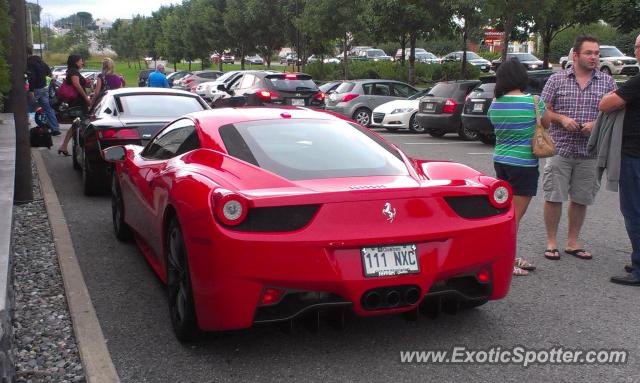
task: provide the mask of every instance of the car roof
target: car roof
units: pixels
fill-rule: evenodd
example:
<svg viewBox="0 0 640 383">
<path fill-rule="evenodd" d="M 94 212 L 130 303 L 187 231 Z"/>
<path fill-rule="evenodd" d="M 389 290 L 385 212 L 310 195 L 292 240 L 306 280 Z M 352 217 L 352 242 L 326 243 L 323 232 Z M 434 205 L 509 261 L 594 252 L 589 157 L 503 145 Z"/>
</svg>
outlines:
<svg viewBox="0 0 640 383">
<path fill-rule="evenodd" d="M 218 126 L 248 121 L 263 120 L 296 119 L 313 119 L 343 121 L 344 118 L 326 112 L 300 107 L 239 107 L 237 108 L 219 108 L 201 111 L 188 114 L 187 116 L 199 122 L 203 126 L 210 124 Z"/>
<path fill-rule="evenodd" d="M 195 93 L 190 92 L 176 89 L 169 88 L 147 87 L 125 87 L 127 88 L 122 88 L 110 90 L 109 93 L 112 95 L 116 96 L 131 94 L 172 94 L 184 96 L 197 97 Z"/>
<path fill-rule="evenodd" d="M 224 73 L 218 70 L 201 70 L 199 71 L 193 71 L 192 74 L 197 75 L 205 73 L 222 73 L 220 74 Z"/>
</svg>

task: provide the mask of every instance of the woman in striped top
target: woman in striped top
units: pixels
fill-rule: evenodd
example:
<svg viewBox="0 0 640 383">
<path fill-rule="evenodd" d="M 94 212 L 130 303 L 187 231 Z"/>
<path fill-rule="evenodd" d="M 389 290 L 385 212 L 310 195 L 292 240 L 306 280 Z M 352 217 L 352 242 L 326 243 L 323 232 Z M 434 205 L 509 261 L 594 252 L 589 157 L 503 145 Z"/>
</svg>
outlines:
<svg viewBox="0 0 640 383">
<path fill-rule="evenodd" d="M 538 168 L 538 159 L 532 154 L 531 140 L 535 131 L 536 121 L 536 115 L 533 96 L 524 93 L 528 83 L 528 76 L 525 68 L 516 57 L 503 63 L 498 69 L 496 75 L 495 97 L 488 111 L 488 116 L 494 127 L 496 142 L 493 158 L 497 177 L 510 183 L 513 190 L 516 223 L 519 227 L 519 222 L 524 215 L 532 198 L 537 193 L 539 173 Z M 527 275 L 529 271 L 534 270 L 535 266 L 522 258 L 517 257 L 514 267 L 513 274 L 518 276 Z M 544 112 L 544 102 L 539 100 L 540 117 Z"/>
</svg>

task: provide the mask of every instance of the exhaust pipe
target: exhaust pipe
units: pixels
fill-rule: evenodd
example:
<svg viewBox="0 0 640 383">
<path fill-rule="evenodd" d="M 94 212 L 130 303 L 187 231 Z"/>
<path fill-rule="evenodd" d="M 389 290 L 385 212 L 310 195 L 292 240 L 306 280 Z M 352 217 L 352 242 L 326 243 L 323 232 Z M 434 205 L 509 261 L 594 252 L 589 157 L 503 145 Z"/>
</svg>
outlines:
<svg viewBox="0 0 640 383">
<path fill-rule="evenodd" d="M 382 302 L 382 298 L 380 294 L 376 291 L 370 291 L 363 296 L 362 302 L 365 309 L 372 310 L 379 308 Z"/>
<path fill-rule="evenodd" d="M 389 307 L 395 307 L 399 305 L 400 301 L 400 294 L 397 290 L 392 290 L 387 293 L 386 298 L 386 302 Z"/>
<path fill-rule="evenodd" d="M 412 288 L 407 289 L 404 294 L 404 298 L 406 303 L 411 305 L 415 304 L 419 301 L 420 297 L 420 290 L 417 288 L 412 287 Z"/>
</svg>

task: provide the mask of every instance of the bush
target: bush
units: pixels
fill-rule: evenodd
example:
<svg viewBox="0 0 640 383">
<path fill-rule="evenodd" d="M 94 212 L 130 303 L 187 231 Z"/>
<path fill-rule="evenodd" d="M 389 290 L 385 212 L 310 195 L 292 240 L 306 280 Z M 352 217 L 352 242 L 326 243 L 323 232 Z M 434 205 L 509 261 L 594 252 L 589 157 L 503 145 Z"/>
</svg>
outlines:
<svg viewBox="0 0 640 383">
<path fill-rule="evenodd" d="M 381 62 L 359 61 L 350 61 L 348 67 L 347 79 L 387 79 L 408 82 L 408 65 L 400 66 L 398 62 Z M 462 79 L 460 71 L 461 63 L 445 63 L 441 65 L 433 64 L 416 63 L 414 67 L 414 76 L 416 84 L 430 84 L 444 80 Z M 305 66 L 304 71 L 312 76 L 315 80 L 322 81 L 327 81 L 341 79 L 343 78 L 343 64 L 328 64 L 312 63 Z M 466 78 L 478 78 L 480 74 L 480 69 L 468 63 L 466 70 Z"/>
<path fill-rule="evenodd" d="M 478 52 L 478 55 L 487 60 L 492 61 L 497 59 L 501 57 L 501 52 L 493 52 L 485 50 L 482 50 Z"/>
<path fill-rule="evenodd" d="M 73 45 L 69 50 L 69 54 L 76 54 L 82 57 L 85 61 L 89 59 L 91 57 L 88 46 L 81 44 L 76 44 L 78 45 Z"/>
</svg>

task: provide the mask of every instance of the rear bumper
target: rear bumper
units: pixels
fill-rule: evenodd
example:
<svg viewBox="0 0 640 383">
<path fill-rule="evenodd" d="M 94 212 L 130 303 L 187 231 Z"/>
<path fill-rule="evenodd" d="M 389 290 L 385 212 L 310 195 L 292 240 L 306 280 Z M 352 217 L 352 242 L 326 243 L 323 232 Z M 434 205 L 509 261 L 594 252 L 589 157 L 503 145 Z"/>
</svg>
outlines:
<svg viewBox="0 0 640 383">
<path fill-rule="evenodd" d="M 435 130 L 439 130 L 447 132 L 458 132 L 461 122 L 460 115 L 455 113 L 454 114 L 432 113 L 421 113 L 419 111 L 416 115 L 416 119 L 419 125 L 427 130 L 427 133 L 431 129 Z"/>
<path fill-rule="evenodd" d="M 291 319 L 310 310 L 349 307 L 356 315 L 367 316 L 413 310 L 423 301 L 429 292 L 437 292 L 438 286 L 457 277 L 467 278 L 471 285 L 458 286 L 450 283 L 448 290 L 458 290 L 463 298 L 473 300 L 493 300 L 503 298 L 509 290 L 515 253 L 515 227 L 512 208 L 506 213 L 495 217 L 478 220 L 465 220 L 463 229 L 452 232 L 439 232 L 425 225 L 424 234 L 395 238 L 392 243 L 386 238 L 370 239 L 365 242 L 345 239 L 348 233 L 341 239 L 331 240 L 315 232 L 307 233 L 303 230 L 269 236 L 232 232 L 212 233 L 202 219 L 189 221 L 185 229 L 191 239 L 187 243 L 198 322 L 202 330 L 225 330 L 247 328 L 256 323 L 264 323 Z M 362 246 L 401 244 L 416 243 L 417 257 L 420 273 L 378 277 L 364 277 Z M 365 305 L 365 295 L 371 291 L 385 294 L 390 291 L 399 291 L 402 297 L 400 304 L 392 307 L 372 308 Z M 285 296 L 277 304 L 266 306 L 258 305 L 266 288 L 285 290 Z M 472 278 L 478 270 L 488 270 L 491 276 L 490 285 L 474 288 Z M 417 301 L 408 304 L 404 297 L 418 289 Z"/>
<path fill-rule="evenodd" d="M 494 130 L 492 125 L 489 119 L 486 115 L 473 115 L 463 114 L 461 117 L 462 124 L 468 129 L 472 131 L 476 132 L 480 134 L 494 134 Z"/>
</svg>

